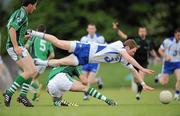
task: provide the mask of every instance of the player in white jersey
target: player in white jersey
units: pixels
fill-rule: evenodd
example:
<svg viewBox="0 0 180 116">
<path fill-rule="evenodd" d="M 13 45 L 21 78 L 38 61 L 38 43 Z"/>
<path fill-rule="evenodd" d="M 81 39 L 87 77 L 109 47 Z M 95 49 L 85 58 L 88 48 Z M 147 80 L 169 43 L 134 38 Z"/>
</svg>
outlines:
<svg viewBox="0 0 180 116">
<path fill-rule="evenodd" d="M 87 85 L 89 86 L 94 83 L 97 83 L 98 84 L 98 88 L 101 89 L 102 89 L 103 85 L 103 83 L 101 77 L 99 77 L 95 78 L 100 66 L 100 64 L 96 63 L 92 63 L 90 64 L 86 64 L 82 66 L 82 71 L 84 76 L 87 77 L 88 82 Z M 87 25 L 87 30 L 88 34 L 82 37 L 80 41 L 84 43 L 92 43 L 90 42 L 104 44 L 105 42 L 105 41 L 104 37 L 97 33 L 96 32 L 96 28 L 95 24 L 94 24 L 91 23 Z M 89 97 L 87 93 L 84 93 L 84 95 L 83 99 L 85 100 L 89 100 Z"/>
<path fill-rule="evenodd" d="M 89 63 L 109 63 L 122 62 L 132 73 L 137 82 L 141 83 L 141 86 L 142 84 L 144 90 L 153 90 L 153 88 L 152 88 L 145 84 L 145 83 L 140 77 L 140 76 L 136 70 L 133 66 L 137 67 L 137 68 L 145 73 L 150 74 L 154 73 L 154 71 L 149 69 L 144 68 L 137 63 L 130 55 L 134 55 L 134 54 L 137 49 L 137 47 L 135 41 L 131 40 L 129 40 L 125 41 L 129 43 L 129 46 L 126 46 L 124 47 L 122 42 L 121 41 L 117 41 L 110 44 L 104 45 L 106 44 L 88 43 L 81 43 L 77 41 L 70 41 L 60 40 L 54 36 L 49 34 L 46 34 L 44 33 L 31 30 L 28 30 L 28 34 L 34 36 L 32 35 L 41 37 L 50 42 L 57 47 L 62 49 L 67 50 L 73 54 L 61 59 L 55 59 L 47 61 L 36 61 L 37 64 L 53 66 L 66 65 L 83 65 Z M 134 47 L 129 47 L 131 45 Z"/>
<path fill-rule="evenodd" d="M 163 66 L 162 73 L 159 77 L 155 79 L 156 82 L 160 82 L 162 85 L 166 85 L 168 83 L 169 79 L 169 75 L 173 73 L 175 74 L 177 82 L 176 80 L 175 90 L 176 88 L 175 97 L 174 95 L 175 100 L 179 100 L 180 90 L 180 29 L 177 29 L 174 34 L 174 37 L 172 37 L 165 39 L 159 49 L 159 51 L 160 55 L 164 58 L 164 62 Z"/>
</svg>

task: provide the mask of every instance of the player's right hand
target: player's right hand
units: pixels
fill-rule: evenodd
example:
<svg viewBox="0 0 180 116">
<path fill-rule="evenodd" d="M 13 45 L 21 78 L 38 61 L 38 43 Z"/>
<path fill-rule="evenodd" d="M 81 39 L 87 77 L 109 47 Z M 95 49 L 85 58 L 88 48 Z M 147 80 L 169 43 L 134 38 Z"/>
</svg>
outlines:
<svg viewBox="0 0 180 116">
<path fill-rule="evenodd" d="M 155 71 L 150 69 L 142 68 L 144 69 L 140 70 L 146 74 L 151 74 L 155 73 Z"/>
<path fill-rule="evenodd" d="M 145 84 L 144 86 L 143 84 L 143 90 L 147 91 L 151 91 L 155 89 Z"/>
<path fill-rule="evenodd" d="M 171 61 L 172 57 L 167 55 L 166 57 L 165 55 L 165 61 Z"/>
<path fill-rule="evenodd" d="M 119 28 L 119 23 L 117 22 L 113 22 L 112 25 L 113 25 L 113 29 L 116 30 Z"/>
<path fill-rule="evenodd" d="M 23 51 L 21 47 L 18 46 L 14 48 L 15 51 L 18 56 L 22 56 L 22 51 Z"/>
</svg>

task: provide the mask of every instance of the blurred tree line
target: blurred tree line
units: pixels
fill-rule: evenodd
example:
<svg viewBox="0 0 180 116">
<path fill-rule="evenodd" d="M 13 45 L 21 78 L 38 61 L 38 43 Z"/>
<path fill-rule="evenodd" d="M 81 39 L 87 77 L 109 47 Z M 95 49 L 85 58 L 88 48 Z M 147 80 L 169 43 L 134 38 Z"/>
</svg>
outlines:
<svg viewBox="0 0 180 116">
<path fill-rule="evenodd" d="M 180 23 L 180 14 L 179 16 L 180 10 L 180 2 L 177 0 L 135 0 L 137 1 L 131 0 L 50 0 L 39 0 L 38 4 L 37 9 L 33 14 L 29 15 L 29 28 L 35 29 L 39 24 L 45 24 L 47 27 L 47 32 L 57 36 L 58 37 L 67 40 L 79 40 L 82 36 L 86 34 L 86 27 L 89 22 L 97 24 L 96 25 L 99 33 L 105 37 L 108 42 L 114 41 L 119 39 L 119 38 L 112 28 L 112 22 L 117 20 L 120 24 L 120 27 L 125 33 L 130 34 L 137 35 L 137 30 L 139 25 L 145 25 L 148 29 L 149 36 L 154 40 L 157 46 L 159 45 L 162 40 L 166 37 L 172 36 L 175 28 L 179 27 Z M 19 8 L 21 4 L 21 0 L 0 0 L 0 27 L 2 39 L 1 40 L 1 52 L 5 54 L 5 42 L 7 38 L 6 24 L 11 13 L 15 10 Z"/>
</svg>

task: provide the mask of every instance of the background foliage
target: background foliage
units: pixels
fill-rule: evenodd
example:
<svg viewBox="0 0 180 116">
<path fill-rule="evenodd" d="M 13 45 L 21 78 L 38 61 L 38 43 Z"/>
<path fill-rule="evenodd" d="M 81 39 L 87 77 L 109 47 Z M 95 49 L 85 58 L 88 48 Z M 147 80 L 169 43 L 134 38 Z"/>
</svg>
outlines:
<svg viewBox="0 0 180 116">
<path fill-rule="evenodd" d="M 137 35 L 137 29 L 139 25 L 144 25 L 148 28 L 149 34 L 154 40 L 157 47 L 164 38 L 172 35 L 175 28 L 177 28 L 180 24 L 179 19 L 180 21 L 180 14 L 179 16 L 180 8 L 179 1 L 175 0 L 167 1 L 169 0 L 135 0 L 137 1 L 131 0 L 97 0 L 50 0 L 52 1 L 46 0 L 39 0 L 38 4 L 37 9 L 34 13 L 29 16 L 29 28 L 35 29 L 37 25 L 42 24 L 46 24 L 48 28 L 47 32 L 57 36 L 57 37 L 70 40 L 79 40 L 86 32 L 86 26 L 90 21 L 96 24 L 99 33 L 105 36 L 106 40 L 109 42 L 114 41 L 119 39 L 115 32 L 112 29 L 112 22 L 116 21 L 120 22 L 120 27 L 125 33 L 130 34 Z M 7 37 L 6 26 L 8 19 L 10 15 L 14 10 L 19 8 L 21 4 L 21 0 L 0 0 L 0 28 L 2 37 L 1 42 L 1 51 L 4 55 L 5 51 L 5 42 Z"/>
</svg>

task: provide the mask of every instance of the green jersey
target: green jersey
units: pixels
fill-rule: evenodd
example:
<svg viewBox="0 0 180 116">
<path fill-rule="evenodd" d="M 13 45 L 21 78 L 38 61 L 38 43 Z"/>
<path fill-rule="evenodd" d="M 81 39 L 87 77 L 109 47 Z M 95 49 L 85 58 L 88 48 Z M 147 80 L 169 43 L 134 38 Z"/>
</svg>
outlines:
<svg viewBox="0 0 180 116">
<path fill-rule="evenodd" d="M 19 46 L 24 46 L 24 40 L 25 36 L 28 26 L 28 20 L 27 13 L 24 7 L 21 7 L 21 8 L 17 10 L 11 15 L 7 25 L 8 33 L 8 38 L 6 43 L 6 47 L 7 49 L 11 47 L 13 47 L 13 45 L 11 41 L 9 30 L 12 26 L 16 31 L 16 36 L 17 42 Z"/>
<path fill-rule="evenodd" d="M 53 47 L 51 43 L 38 37 L 32 36 L 34 37 L 30 37 L 32 38 L 28 40 L 27 43 L 28 44 L 30 48 L 29 51 L 33 59 L 34 58 L 40 58 L 42 60 L 47 60 L 50 53 L 54 53 L 54 51 Z"/>
<path fill-rule="evenodd" d="M 78 77 L 82 74 L 81 69 L 81 67 L 79 66 L 58 66 L 60 67 L 56 67 L 51 70 L 49 75 L 48 78 L 47 83 L 59 73 L 66 73 L 68 76 L 73 77 L 75 76 Z"/>
</svg>

